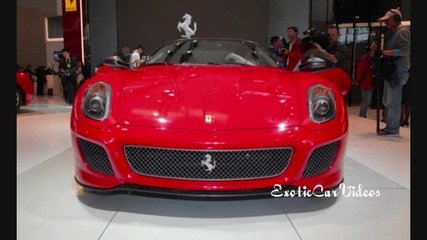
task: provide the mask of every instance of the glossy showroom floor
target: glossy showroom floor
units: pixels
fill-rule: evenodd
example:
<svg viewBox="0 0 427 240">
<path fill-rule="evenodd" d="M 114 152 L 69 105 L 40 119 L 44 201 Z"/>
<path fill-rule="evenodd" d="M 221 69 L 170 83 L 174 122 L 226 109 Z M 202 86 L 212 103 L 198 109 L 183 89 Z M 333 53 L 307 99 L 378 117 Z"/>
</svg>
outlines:
<svg viewBox="0 0 427 240">
<path fill-rule="evenodd" d="M 344 174 L 346 186 L 372 190 L 380 193 L 380 197 L 371 197 L 341 196 L 336 199 L 326 197 L 300 198 L 275 198 L 244 200 L 188 200 L 151 197 L 133 194 L 105 195 L 97 195 L 80 191 L 73 182 L 74 165 L 70 137 L 69 120 L 71 107 L 64 104 L 59 96 L 38 96 L 30 106 L 22 108 L 17 114 L 17 240 L 85 240 L 172 239 L 176 240 L 225 239 L 264 240 L 262 239 L 311 240 L 327 239 L 332 240 L 373 239 L 399 240 L 410 239 L 410 128 L 401 128 L 401 138 L 380 137 L 375 134 L 376 124 L 376 110 L 370 109 L 368 119 L 357 117 L 358 106 L 349 107 L 349 140 L 345 160 Z"/>
</svg>

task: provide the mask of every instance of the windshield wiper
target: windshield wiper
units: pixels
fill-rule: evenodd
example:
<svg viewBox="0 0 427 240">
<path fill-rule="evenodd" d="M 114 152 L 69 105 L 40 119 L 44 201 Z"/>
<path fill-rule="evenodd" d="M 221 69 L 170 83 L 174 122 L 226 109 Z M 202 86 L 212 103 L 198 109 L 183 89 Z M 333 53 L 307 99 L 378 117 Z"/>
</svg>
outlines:
<svg viewBox="0 0 427 240">
<path fill-rule="evenodd" d="M 147 66 L 160 65 L 170 65 L 166 62 L 157 62 L 153 63 L 148 63 L 143 65 L 143 66 Z"/>
</svg>

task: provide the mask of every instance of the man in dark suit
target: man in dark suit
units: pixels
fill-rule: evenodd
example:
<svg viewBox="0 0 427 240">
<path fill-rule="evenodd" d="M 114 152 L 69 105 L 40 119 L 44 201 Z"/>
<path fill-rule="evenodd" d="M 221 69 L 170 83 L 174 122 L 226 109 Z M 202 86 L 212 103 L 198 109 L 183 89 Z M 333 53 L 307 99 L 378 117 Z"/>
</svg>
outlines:
<svg viewBox="0 0 427 240">
<path fill-rule="evenodd" d="M 58 69 L 64 88 L 63 87 L 64 93 L 64 98 L 66 102 L 66 103 L 71 104 L 73 103 L 74 97 L 76 93 L 78 85 L 77 84 L 78 61 L 75 57 L 71 57 L 69 49 L 65 48 L 63 48 L 61 52 L 63 57 L 60 61 Z"/>
</svg>

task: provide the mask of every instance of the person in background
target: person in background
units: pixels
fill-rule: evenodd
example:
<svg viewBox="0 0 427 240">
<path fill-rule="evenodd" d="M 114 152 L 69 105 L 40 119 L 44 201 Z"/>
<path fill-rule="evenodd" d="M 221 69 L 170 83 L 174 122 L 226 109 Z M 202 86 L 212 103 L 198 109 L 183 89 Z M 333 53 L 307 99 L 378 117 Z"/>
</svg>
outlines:
<svg viewBox="0 0 427 240">
<path fill-rule="evenodd" d="M 77 58 L 71 56 L 68 48 L 63 48 L 61 52 L 63 57 L 60 61 L 59 63 L 59 67 L 58 68 L 59 74 L 64 85 L 62 86 L 66 89 L 64 89 L 64 97 L 67 104 L 72 104 L 74 99 L 75 94 L 77 90 L 77 74 L 79 69 L 78 66 L 78 62 Z"/>
<path fill-rule="evenodd" d="M 29 74 L 33 82 L 33 83 L 37 82 L 37 76 L 34 70 L 33 69 L 31 64 L 27 64 L 25 68 L 22 71 Z"/>
<path fill-rule="evenodd" d="M 138 67 L 144 62 L 141 60 L 141 56 L 143 56 L 144 49 L 142 45 L 138 45 L 135 50 L 134 49 L 131 55 L 129 65 L 130 69 L 133 69 Z"/>
<path fill-rule="evenodd" d="M 393 32 L 387 40 L 385 48 L 382 52 L 383 56 L 393 57 L 395 64 L 395 69 L 392 75 L 389 79 L 385 79 L 384 83 L 383 102 L 385 107 L 384 110 L 384 118 L 386 127 L 379 130 L 377 134 L 380 136 L 391 137 L 400 137 L 400 122 L 401 112 L 402 90 L 403 87 L 407 82 L 409 78 L 410 60 L 410 46 L 411 38 L 410 27 L 402 25 L 402 15 L 399 9 L 391 9 L 386 12 L 384 16 L 378 19 L 379 22 L 384 22 L 388 30 Z"/>
<path fill-rule="evenodd" d="M 275 58 L 275 60 L 284 66 L 285 66 L 283 60 L 281 56 L 283 52 L 282 39 L 278 36 L 272 36 L 270 39 L 270 46 L 268 49 L 269 53 Z"/>
<path fill-rule="evenodd" d="M 361 91 L 361 101 L 359 113 L 359 117 L 367 118 L 367 112 L 372 98 L 373 88 L 374 88 L 371 68 L 372 66 L 372 60 L 378 47 L 377 47 L 376 43 L 371 43 L 369 49 L 369 51 L 363 54 L 359 59 L 357 64 L 356 75 L 356 79 L 355 84 L 359 86 Z"/>
<path fill-rule="evenodd" d="M 294 26 L 291 26 L 287 28 L 287 34 L 289 41 L 287 45 L 290 47 L 284 49 L 283 54 L 282 56 L 286 67 L 289 71 L 293 71 L 296 70 L 297 66 L 300 62 L 301 59 L 303 55 L 301 48 L 301 44 L 302 44 L 301 40 L 298 36 L 298 28 Z"/>
<path fill-rule="evenodd" d="M 35 71 L 37 76 L 37 95 L 45 95 L 44 91 L 45 85 L 47 82 L 46 76 L 48 72 L 46 66 L 38 66 Z"/>
<path fill-rule="evenodd" d="M 145 63 L 146 59 L 147 61 L 147 56 L 144 51 L 144 49 L 142 49 L 142 53 L 140 53 L 140 56 L 141 64 Z"/>
<path fill-rule="evenodd" d="M 339 42 L 339 30 L 337 26 L 333 25 L 329 25 L 327 28 L 328 38 L 328 46 L 324 50 L 321 45 L 317 43 L 314 44 L 316 48 L 329 54 L 330 57 L 335 66 L 344 69 L 345 64 L 345 60 L 347 56 L 346 46 Z"/>
</svg>

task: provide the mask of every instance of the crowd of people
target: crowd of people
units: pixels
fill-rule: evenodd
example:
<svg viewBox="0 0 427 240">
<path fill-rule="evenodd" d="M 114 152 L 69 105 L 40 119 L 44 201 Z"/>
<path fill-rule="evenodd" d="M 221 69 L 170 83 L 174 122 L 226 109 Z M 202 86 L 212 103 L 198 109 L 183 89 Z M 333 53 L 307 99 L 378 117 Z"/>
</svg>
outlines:
<svg viewBox="0 0 427 240">
<path fill-rule="evenodd" d="M 358 84 L 361 90 L 361 102 L 359 116 L 366 117 L 367 105 L 371 100 L 373 87 L 372 80 L 374 74 L 377 81 L 382 81 L 383 85 L 382 99 L 383 109 L 381 122 L 385 122 L 385 127 L 378 130 L 377 134 L 380 136 L 393 137 L 400 137 L 400 127 L 408 127 L 411 113 L 410 109 L 409 90 L 410 54 L 410 27 L 402 25 L 402 15 L 399 9 L 390 9 L 378 21 L 384 23 L 388 31 L 391 31 L 391 36 L 387 39 L 383 50 L 377 51 L 376 43 L 372 43 L 369 52 L 362 55 L 358 62 L 356 76 L 356 84 Z M 372 67 L 384 66 L 387 59 L 389 71 L 384 67 L 375 74 L 371 72 Z M 375 63 L 371 60 L 376 56 Z"/>
<path fill-rule="evenodd" d="M 399 131 L 399 127 L 408 127 L 411 113 L 410 107 L 409 90 L 410 52 L 410 27 L 402 25 L 402 15 L 399 9 L 390 9 L 378 21 L 384 23 L 387 29 L 392 32 L 391 36 L 386 42 L 384 46 L 380 49 L 376 42 L 368 43 L 367 51 L 360 56 L 355 67 L 355 75 L 354 84 L 360 88 L 361 98 L 359 113 L 360 117 L 366 118 L 368 110 L 372 100 L 373 92 L 375 88 L 374 80 L 383 82 L 384 87 L 382 93 L 382 105 L 384 106 L 382 120 L 385 124 L 384 128 L 378 129 L 377 134 L 381 136 L 393 137 L 400 136 Z M 291 26 L 286 29 L 287 42 L 283 36 L 275 35 L 270 38 L 270 46 L 268 50 L 278 63 L 282 64 L 285 69 L 292 71 L 297 71 L 302 58 L 304 54 L 304 50 L 301 39 L 298 35 L 298 27 Z M 333 63 L 333 66 L 342 68 L 349 73 L 349 71 L 345 69 L 347 56 L 347 51 L 346 46 L 339 41 L 339 28 L 335 25 L 329 25 L 327 28 L 327 44 L 323 46 L 317 42 L 314 42 L 314 47 L 324 53 L 329 60 Z M 395 65 L 392 76 L 382 77 L 380 73 L 377 77 L 372 71 L 374 63 L 373 58 L 379 54 L 383 56 L 392 58 Z"/>
<path fill-rule="evenodd" d="M 410 71 L 410 27 L 402 25 L 402 15 L 399 9 L 391 9 L 386 12 L 384 16 L 378 19 L 379 22 L 384 23 L 387 31 L 391 31 L 391 35 L 386 40 L 385 45 L 382 50 L 377 51 L 378 47 L 375 42 L 371 43 L 369 51 L 361 56 L 358 61 L 356 75 L 356 85 L 360 86 L 361 94 L 361 102 L 359 116 L 365 118 L 369 103 L 371 102 L 373 90 L 375 87 L 373 83 L 373 77 L 383 85 L 381 101 L 383 109 L 381 122 L 385 123 L 385 127 L 378 129 L 377 133 L 379 136 L 392 137 L 400 137 L 400 127 L 408 127 L 411 115 L 409 85 Z M 373 68 L 378 68 L 385 65 L 386 59 L 390 70 L 386 70 L 386 66 L 380 69 L 375 73 L 371 73 Z M 390 75 L 385 73 L 390 71 Z M 375 107 L 380 108 L 380 106 Z"/>
<path fill-rule="evenodd" d="M 270 46 L 268 50 L 275 58 L 280 63 L 288 70 L 293 71 L 299 70 L 299 66 L 304 55 L 305 51 L 307 51 L 306 46 L 303 46 L 303 42 L 299 35 L 299 29 L 295 26 L 288 26 L 286 32 L 287 42 L 285 37 L 277 35 L 270 37 Z M 315 48 L 326 54 L 327 57 L 335 67 L 345 68 L 345 61 L 347 57 L 347 53 L 346 46 L 339 41 L 339 28 L 335 25 L 329 25 L 327 28 L 328 39 L 327 37 L 327 44 L 323 46 L 317 42 L 313 41 L 312 46 L 308 49 L 313 49 Z"/>
</svg>

